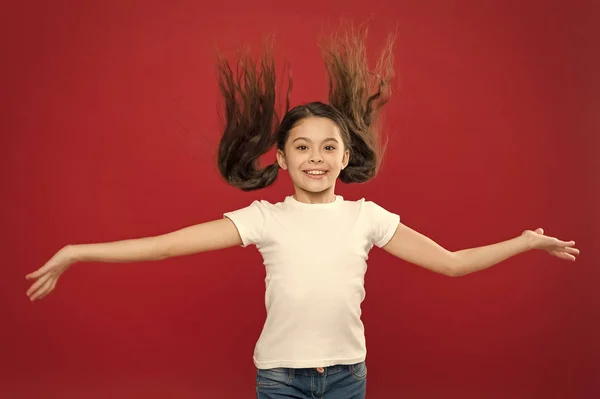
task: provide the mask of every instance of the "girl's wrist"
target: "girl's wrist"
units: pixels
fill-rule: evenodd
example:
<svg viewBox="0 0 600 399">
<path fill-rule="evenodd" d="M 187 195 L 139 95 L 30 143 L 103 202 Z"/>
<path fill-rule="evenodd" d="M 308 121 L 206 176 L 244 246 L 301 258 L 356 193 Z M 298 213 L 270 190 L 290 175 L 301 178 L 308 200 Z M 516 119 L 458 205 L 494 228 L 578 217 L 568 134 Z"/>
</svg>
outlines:
<svg viewBox="0 0 600 399">
<path fill-rule="evenodd" d="M 537 234 L 535 232 L 528 230 L 527 230 L 522 233 L 521 237 L 520 237 L 527 251 L 537 249 L 536 239 L 535 235 Z"/>
<path fill-rule="evenodd" d="M 60 251 L 63 251 L 65 256 L 69 262 L 69 263 L 73 264 L 81 261 L 78 256 L 77 250 L 77 246 L 75 245 L 67 245 Z"/>
</svg>

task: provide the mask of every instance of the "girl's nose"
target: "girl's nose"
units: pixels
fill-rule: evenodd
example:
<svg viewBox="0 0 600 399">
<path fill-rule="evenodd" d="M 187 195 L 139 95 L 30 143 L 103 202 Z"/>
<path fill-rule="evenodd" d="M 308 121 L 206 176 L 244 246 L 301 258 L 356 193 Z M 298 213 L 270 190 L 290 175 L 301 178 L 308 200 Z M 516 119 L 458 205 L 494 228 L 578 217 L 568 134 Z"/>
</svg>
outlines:
<svg viewBox="0 0 600 399">
<path fill-rule="evenodd" d="M 310 156 L 309 162 L 314 163 L 319 163 L 323 162 L 323 161 L 322 157 L 318 154 L 314 154 Z"/>
</svg>

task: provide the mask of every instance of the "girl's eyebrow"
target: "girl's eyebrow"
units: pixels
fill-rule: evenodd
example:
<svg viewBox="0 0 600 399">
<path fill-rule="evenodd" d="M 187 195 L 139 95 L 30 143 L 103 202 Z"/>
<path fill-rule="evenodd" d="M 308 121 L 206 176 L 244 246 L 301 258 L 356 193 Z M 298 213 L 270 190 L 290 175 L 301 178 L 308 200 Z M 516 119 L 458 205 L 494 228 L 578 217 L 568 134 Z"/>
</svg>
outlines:
<svg viewBox="0 0 600 399">
<path fill-rule="evenodd" d="M 292 141 L 295 142 L 298 140 L 304 140 L 309 142 L 313 142 L 311 140 L 305 137 L 298 137 Z M 331 137 L 324 140 L 322 141 L 324 142 L 331 141 L 335 141 L 333 142 L 339 143 L 337 139 L 332 137 Z"/>
</svg>

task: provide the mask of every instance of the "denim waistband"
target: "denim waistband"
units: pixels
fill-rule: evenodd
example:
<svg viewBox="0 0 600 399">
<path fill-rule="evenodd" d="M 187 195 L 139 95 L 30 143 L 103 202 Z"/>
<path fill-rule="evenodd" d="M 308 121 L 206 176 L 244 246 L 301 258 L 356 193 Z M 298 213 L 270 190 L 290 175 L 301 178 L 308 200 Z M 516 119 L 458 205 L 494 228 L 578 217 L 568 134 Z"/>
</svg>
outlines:
<svg viewBox="0 0 600 399">
<path fill-rule="evenodd" d="M 259 369 L 259 372 L 269 372 L 287 374 L 292 378 L 296 375 L 303 375 L 307 376 L 316 375 L 331 375 L 335 374 L 344 370 L 348 370 L 352 373 L 356 367 L 364 363 L 364 361 L 356 364 L 344 365 L 335 365 L 321 368 L 324 371 L 320 371 L 316 368 L 285 368 L 283 367 L 267 369 Z"/>
</svg>

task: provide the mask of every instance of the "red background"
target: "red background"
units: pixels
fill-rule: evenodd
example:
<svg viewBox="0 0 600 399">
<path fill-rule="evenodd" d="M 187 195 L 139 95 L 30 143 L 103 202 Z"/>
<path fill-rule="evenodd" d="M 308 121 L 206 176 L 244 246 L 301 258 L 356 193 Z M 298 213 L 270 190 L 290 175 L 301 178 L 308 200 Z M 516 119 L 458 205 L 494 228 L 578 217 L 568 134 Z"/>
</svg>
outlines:
<svg viewBox="0 0 600 399">
<path fill-rule="evenodd" d="M 52 296 L 32 304 L 27 300 L 25 274 L 40 267 L 65 244 L 111 241 L 156 235 L 217 218 L 256 199 L 279 201 L 293 189 L 286 174 L 267 190 L 247 194 L 226 185 L 216 171 L 215 154 L 219 133 L 214 45 L 231 56 L 242 41 L 257 48 L 264 33 L 277 33 L 277 58 L 290 60 L 294 76 L 293 104 L 326 99 L 327 79 L 316 43 L 317 34 L 345 16 L 358 22 L 373 14 L 368 50 L 374 56 L 388 30 L 399 24 L 396 52 L 397 88 L 387 110 L 389 153 L 379 178 L 365 185 L 338 185 L 337 192 L 347 199 L 367 198 L 401 215 L 402 221 L 453 251 L 512 238 L 526 229 L 545 227 L 547 234 L 575 240 L 583 255 L 574 264 L 538 252 L 520 255 L 490 269 L 453 280 L 406 263 L 376 249 L 371 252 L 363 317 L 367 331 L 369 376 L 368 398 L 591 398 L 600 396 L 600 306 L 597 243 L 600 231 L 598 161 L 600 117 L 599 5 L 593 1 L 398 1 L 270 3 L 265 0 L 203 3 L 183 1 L 38 1 L 4 2 L 2 8 L 2 181 L 3 273 L 0 283 L 0 398 L 254 398 L 253 348 L 264 321 L 264 270 L 256 248 L 237 248 L 156 262 L 125 264 L 91 263 L 76 265 L 63 276 Z"/>
</svg>

